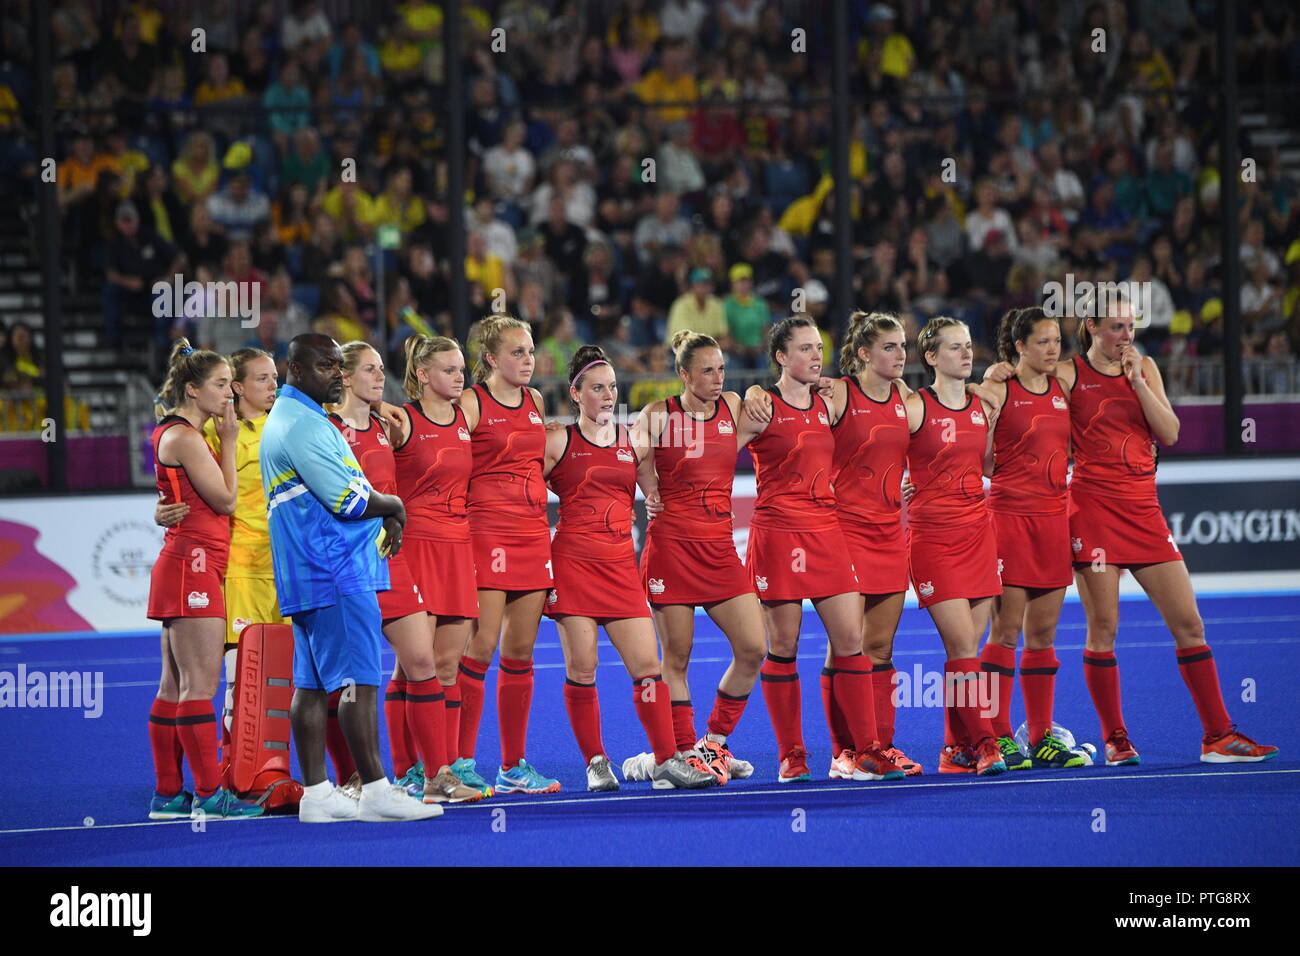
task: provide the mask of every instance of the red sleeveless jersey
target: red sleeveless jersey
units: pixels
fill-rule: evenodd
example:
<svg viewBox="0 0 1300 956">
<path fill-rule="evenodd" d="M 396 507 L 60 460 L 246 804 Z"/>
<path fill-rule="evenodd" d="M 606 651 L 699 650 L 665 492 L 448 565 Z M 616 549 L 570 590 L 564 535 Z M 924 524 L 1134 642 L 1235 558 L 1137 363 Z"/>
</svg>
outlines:
<svg viewBox="0 0 1300 956">
<path fill-rule="evenodd" d="M 1072 482 L 1123 497 L 1147 497 L 1155 492 L 1155 457 L 1153 437 L 1136 393 L 1123 374 L 1107 375 L 1095 370 L 1084 356 L 1074 356 L 1076 379 L 1070 396 L 1071 436 L 1073 445 L 1074 467 Z"/>
<path fill-rule="evenodd" d="M 543 477 L 546 436 L 544 421 L 528 389 L 520 388 L 521 400 L 518 406 L 506 406 L 492 396 L 485 383 L 473 386 L 479 400 L 480 420 L 472 435 L 473 470 L 469 494 L 471 525 L 475 533 L 496 533 L 516 536 L 549 533 L 546 489 Z"/>
<path fill-rule="evenodd" d="M 850 520 L 883 523 L 898 521 L 901 504 L 900 487 L 910 440 L 905 404 L 896 384 L 891 383 L 889 397 L 879 402 L 869 397 L 862 389 L 856 377 L 846 375 L 847 402 L 843 416 L 832 427 L 835 445 L 833 479 L 834 493 L 840 514 Z"/>
<path fill-rule="evenodd" d="M 560 554 L 564 547 L 555 548 L 565 535 L 579 534 L 596 537 L 582 547 L 609 545 L 625 547 L 631 537 L 637 470 L 636 458 L 626 429 L 619 426 L 615 445 L 599 446 L 587 439 L 576 425 L 569 425 L 565 451 L 550 472 L 548 483 L 559 499 L 559 516 L 552 551 Z"/>
<path fill-rule="evenodd" d="M 166 504 L 186 503 L 191 509 L 178 524 L 165 528 L 164 548 L 191 542 L 225 555 L 229 549 L 231 517 L 216 512 L 202 497 L 192 485 L 184 468 L 178 465 L 165 465 L 160 460 L 158 451 L 161 438 L 168 429 L 178 424 L 193 429 L 189 421 L 178 415 L 168 415 L 157 425 L 152 434 L 152 444 L 155 460 L 156 486 L 161 501 Z M 219 460 L 213 452 L 214 459 Z"/>
<path fill-rule="evenodd" d="M 1067 478 L 1070 432 L 1070 410 L 1062 387 L 1057 377 L 1048 375 L 1048 388 L 1042 394 L 1030 391 L 1014 376 L 1007 380 L 1007 394 L 995 427 L 994 440 L 995 468 L 989 492 L 989 506 L 995 511 L 1024 514 L 1061 514 L 1067 509 Z"/>
<path fill-rule="evenodd" d="M 826 402 L 814 392 L 809 408 L 800 408 L 787 402 L 776 387 L 772 387 L 772 419 L 762 433 L 748 444 L 755 464 L 757 493 L 751 525 L 784 530 L 818 531 L 838 527 L 835 509 L 835 499 L 830 480 L 835 447 Z"/>
<path fill-rule="evenodd" d="M 464 542 L 470 540 L 468 517 L 468 492 L 473 466 L 472 440 L 462 409 L 453 405 L 453 419 L 446 425 L 429 420 L 418 403 L 409 403 L 405 406 L 410 422 L 410 433 L 404 443 L 394 449 L 398 491 L 406 507 L 408 518 L 404 531 L 405 537 Z"/>
<path fill-rule="evenodd" d="M 733 535 L 732 493 L 737 457 L 736 426 L 726 401 L 721 397 L 717 400 L 714 415 L 703 421 L 684 411 L 679 395 L 666 400 L 667 421 L 654 450 L 659 492 L 665 508 L 650 526 L 656 536 L 688 539 L 731 540 Z"/>
<path fill-rule="evenodd" d="M 397 477 L 393 450 L 378 416 L 371 412 L 368 416 L 366 429 L 357 429 L 349 425 L 335 413 L 328 414 L 329 419 L 342 434 L 352 451 L 355 458 L 374 490 L 382 494 L 397 495 Z"/>
<path fill-rule="evenodd" d="M 968 393 L 966 406 L 959 410 L 950 409 L 940 402 L 930 386 L 918 391 L 924 404 L 924 416 L 921 426 L 909 437 L 908 468 L 917 490 L 908 507 L 908 521 L 911 526 L 933 528 L 970 523 L 987 519 L 982 475 L 988 430 L 987 420 L 981 402 Z"/>
</svg>

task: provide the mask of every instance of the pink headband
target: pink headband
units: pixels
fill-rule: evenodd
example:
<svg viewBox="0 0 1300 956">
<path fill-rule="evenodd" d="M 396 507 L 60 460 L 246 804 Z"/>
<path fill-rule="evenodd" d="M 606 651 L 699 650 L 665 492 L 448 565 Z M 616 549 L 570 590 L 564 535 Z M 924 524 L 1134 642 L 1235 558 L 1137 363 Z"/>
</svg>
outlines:
<svg viewBox="0 0 1300 956">
<path fill-rule="evenodd" d="M 571 386 L 576 388 L 576 382 L 580 379 L 583 374 L 594 366 L 601 364 L 610 364 L 607 359 L 597 359 L 587 364 L 575 375 L 571 381 Z"/>
</svg>

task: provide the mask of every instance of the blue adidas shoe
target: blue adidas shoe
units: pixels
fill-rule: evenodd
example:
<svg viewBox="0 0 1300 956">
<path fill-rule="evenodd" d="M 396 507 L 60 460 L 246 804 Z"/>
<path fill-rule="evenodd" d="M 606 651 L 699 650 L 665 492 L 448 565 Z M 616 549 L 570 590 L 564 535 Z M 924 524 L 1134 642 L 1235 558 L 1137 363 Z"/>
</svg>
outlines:
<svg viewBox="0 0 1300 956">
<path fill-rule="evenodd" d="M 248 819 L 264 815 L 265 806 L 241 800 L 223 786 L 206 798 L 195 797 L 190 819 Z"/>
<path fill-rule="evenodd" d="M 410 796 L 419 799 L 423 799 L 426 778 L 423 762 L 419 761 L 414 765 L 402 776 L 395 781 L 396 785 L 403 788 Z"/>
<path fill-rule="evenodd" d="M 451 770 L 461 781 L 465 785 L 479 791 L 485 797 L 491 797 L 495 789 L 483 778 L 477 773 L 474 758 L 458 758 L 451 766 Z"/>
<path fill-rule="evenodd" d="M 150 820 L 167 820 L 189 818 L 192 811 L 193 795 L 183 789 L 173 796 L 169 797 L 162 795 L 155 791 L 151 800 L 149 815 Z"/>
<path fill-rule="evenodd" d="M 523 759 L 514 767 L 509 769 L 499 768 L 496 780 L 495 789 L 497 793 L 520 793 L 539 794 L 560 792 L 561 786 L 557 780 L 547 778 L 540 774 Z"/>
</svg>

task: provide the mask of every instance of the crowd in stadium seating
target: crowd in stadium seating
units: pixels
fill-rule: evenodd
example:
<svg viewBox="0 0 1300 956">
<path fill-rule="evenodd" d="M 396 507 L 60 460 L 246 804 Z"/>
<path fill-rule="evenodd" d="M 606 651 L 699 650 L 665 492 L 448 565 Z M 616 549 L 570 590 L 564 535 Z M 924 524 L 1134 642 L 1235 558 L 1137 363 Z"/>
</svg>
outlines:
<svg viewBox="0 0 1300 956">
<path fill-rule="evenodd" d="M 663 367 L 661 343 L 678 327 L 717 334 L 739 367 L 766 368 L 762 340 L 771 320 L 801 306 L 834 336 L 850 308 L 901 312 L 913 334 L 927 316 L 944 312 L 968 320 L 986 358 L 1002 310 L 1038 303 L 1047 280 L 1133 278 L 1152 283 L 1155 308 L 1141 344 L 1154 354 L 1216 356 L 1222 350 L 1213 6 L 1186 1 L 850 3 L 853 108 L 852 195 L 838 196 L 830 179 L 829 24 L 822 4 L 770 0 L 464 3 L 468 170 L 466 274 L 472 315 L 507 309 L 535 326 L 541 375 L 556 372 L 583 341 L 600 341 L 629 373 Z M 317 0 L 295 0 L 281 19 L 270 2 L 237 20 L 224 2 L 192 22 L 152 0 L 105 5 L 119 15 L 99 22 L 88 0 L 57 0 L 54 17 L 59 199 L 67 257 L 92 286 L 102 277 L 106 344 L 121 346 L 136 328 L 162 344 L 180 333 L 223 350 L 256 343 L 283 357 L 288 339 L 310 327 L 394 346 L 412 331 L 449 330 L 447 171 L 441 6 L 426 1 L 354 5 L 355 19 L 333 22 Z M 1279 151 L 1245 145 L 1254 176 L 1239 184 L 1246 355 L 1290 356 L 1300 347 L 1300 214 Z M 7 182 L 37 175 L 29 45 L 21 42 L 31 4 L 6 5 L 0 96 L 0 163 Z M 1292 3 L 1242 4 L 1242 83 L 1300 82 L 1300 15 Z M 259 283 L 262 321 L 254 328 L 203 314 L 154 318 L 150 286 L 173 276 Z M 834 203 L 851 203 L 854 300 L 835 300 Z"/>
</svg>

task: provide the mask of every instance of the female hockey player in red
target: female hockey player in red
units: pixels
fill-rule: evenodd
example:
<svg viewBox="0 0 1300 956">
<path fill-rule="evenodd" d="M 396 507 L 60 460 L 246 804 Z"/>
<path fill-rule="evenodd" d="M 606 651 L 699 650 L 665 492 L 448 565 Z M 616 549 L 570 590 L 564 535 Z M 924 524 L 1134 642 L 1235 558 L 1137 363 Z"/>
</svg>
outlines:
<svg viewBox="0 0 1300 956">
<path fill-rule="evenodd" d="M 940 757 L 940 772 L 1002 773 L 1007 769 L 988 720 L 1000 705 L 994 694 L 998 684 L 980 676 L 979 642 L 988 625 L 993 599 L 1001 593 L 993 528 L 986 504 L 982 477 L 990 454 L 990 407 L 966 387 L 974 356 L 967 325 L 950 317 L 930 319 L 918 337 L 918 348 L 926 364 L 934 368 L 934 383 L 910 395 L 905 402 L 909 430 L 908 469 L 917 491 L 909 503 L 907 536 L 911 579 L 921 607 L 928 609 L 945 649 L 945 745 Z"/>
<path fill-rule="evenodd" d="M 474 755 L 484 698 L 484 679 L 499 643 L 501 650 L 497 697 L 502 757 L 495 781 L 496 792 L 550 793 L 560 790 L 559 781 L 543 776 L 524 759 L 533 686 L 533 650 L 545 601 L 553 582 L 546 490 L 542 474 L 546 445 L 542 394 L 528 385 L 534 369 L 534 344 L 527 324 L 510 316 L 492 315 L 479 322 L 476 385 L 462 393 L 459 402 L 471 432 L 474 467 L 471 478 L 468 507 L 477 581 L 479 614 L 467 652 L 460 662 L 461 714 L 459 755 L 452 768 L 461 780 L 487 793 L 490 787 L 477 772 Z"/>
<path fill-rule="evenodd" d="M 1083 767 L 1085 760 L 1052 735 L 1054 690 L 1058 663 L 1053 648 L 1057 625 L 1066 590 L 1072 579 L 1066 484 L 1070 434 L 1069 396 L 1053 373 L 1061 351 L 1060 323 L 1037 308 L 1009 310 L 1000 323 L 998 346 L 1001 359 L 1015 367 L 1015 375 L 1001 383 L 985 383 L 997 415 L 993 444 L 994 464 L 988 503 L 993 519 L 1003 590 L 995 605 L 991 632 L 981 654 L 982 671 L 999 684 L 998 709 L 990 720 L 1008 769 Z M 1017 647 L 1022 628 L 1026 646 L 1020 662 L 1020 682 L 1025 701 L 1030 749 L 1025 756 L 1014 741 L 1011 715 Z"/>
<path fill-rule="evenodd" d="M 587 767 L 588 789 L 597 792 L 619 788 L 603 746 L 596 682 L 598 626 L 603 626 L 632 677 L 634 705 L 655 755 L 650 777 L 654 789 L 697 789 L 715 785 L 719 781 L 688 745 L 685 749 L 675 746 L 669 692 L 662 678 L 657 646 L 631 534 L 635 488 L 639 482 L 649 504 L 657 501 L 652 457 L 639 460 L 626 428 L 618 424 L 616 414 L 618 391 L 613 368 L 601 349 L 590 345 L 579 348 L 569 365 L 570 396 L 575 410 L 575 424 L 548 432 L 544 475 L 560 501 L 559 523 L 551 546 L 556 581 L 548 596 L 546 613 L 556 620 L 566 664 L 565 699 L 570 721 Z"/>
<path fill-rule="evenodd" d="M 672 715 L 677 750 L 696 750 L 722 783 L 752 775 L 752 763 L 734 758 L 727 744 L 757 680 L 764 654 L 762 612 L 748 573 L 738 556 L 734 545 L 731 495 L 736 466 L 740 396 L 724 390 L 724 355 L 713 337 L 682 329 L 671 341 L 683 393 L 648 405 L 637 419 L 632 438 L 639 459 L 650 458 L 664 510 L 649 523 L 641 561 L 641 574 L 663 649 L 663 675 L 672 697 Z M 693 643 L 695 607 L 703 607 L 731 645 L 733 659 L 718 684 L 706 735 L 697 741 L 687 673 Z M 631 779 L 649 776 L 646 755 L 624 763 L 624 774 Z"/>
<path fill-rule="evenodd" d="M 174 343 L 158 401 L 163 414 L 152 436 L 157 488 L 161 502 L 190 506 L 180 522 L 166 529 L 162 551 L 153 566 L 147 616 L 161 622 L 162 669 L 158 692 L 150 711 L 149 730 L 157 781 L 149 815 L 151 819 L 173 819 L 193 815 L 240 819 L 262 815 L 263 806 L 242 802 L 222 786 L 213 702 L 221 672 L 226 625 L 222 585 L 230 543 L 229 517 L 237 506 L 236 439 L 239 422 L 234 414 L 230 364 L 215 352 L 194 349 L 184 337 Z M 203 439 L 202 426 L 208 418 L 217 419 L 223 451 L 218 461 Z M 194 796 L 183 789 L 182 756 L 189 761 L 195 784 Z"/>
<path fill-rule="evenodd" d="M 1257 762 L 1276 756 L 1277 747 L 1258 744 L 1235 728 L 1224 705 L 1217 672 L 1187 570 L 1159 505 L 1155 476 L 1155 441 L 1168 446 L 1177 442 L 1180 422 L 1167 397 L 1156 362 L 1135 349 L 1133 308 L 1125 300 L 1110 304 L 1101 318 L 1086 317 L 1080 325 L 1080 351 L 1070 362 L 1058 363 L 1054 372 L 1069 393 L 1074 470 L 1069 488 L 1069 526 L 1075 576 L 1088 623 L 1083 672 L 1101 723 L 1107 765 L 1136 764 L 1141 760 L 1129 737 L 1122 713 L 1118 664 L 1114 649 L 1118 626 L 1120 571 L 1127 568 L 1156 606 L 1174 638 L 1179 669 L 1192 697 L 1203 727 L 1200 760 L 1211 763 Z M 1005 379 L 1011 369 L 1000 364 L 989 371 L 987 380 Z"/>
<path fill-rule="evenodd" d="M 416 567 L 405 540 L 412 510 L 407 498 L 408 522 L 400 551 L 389 558 L 390 589 L 377 594 L 384 636 L 394 648 L 398 661 L 385 693 L 385 713 L 395 770 L 400 776 L 399 785 L 421 784 L 424 803 L 475 802 L 484 796 L 478 789 L 467 786 L 452 773 L 447 748 L 445 697 L 434 668 L 434 633 L 427 602 L 417 578 Z M 398 466 L 385 423 L 374 410 L 382 400 L 386 375 L 381 357 L 367 342 L 356 341 L 342 346 L 344 382 L 343 402 L 329 409 L 331 421 L 339 428 L 374 490 L 384 494 L 399 495 Z M 410 436 L 409 412 L 407 428 L 393 440 L 404 445 Z"/>
<path fill-rule="evenodd" d="M 858 581 L 845 557 L 847 547 L 839 528 L 831 480 L 835 444 L 827 404 L 815 390 L 822 368 L 823 341 L 813 320 L 803 316 L 785 318 L 770 331 L 769 355 L 782 374 L 771 391 L 773 412 L 770 422 L 759 422 L 745 412 L 740 415 L 738 445 L 749 443 L 756 467 L 757 494 L 745 560 L 765 614 L 769 650 L 761 671 L 765 698 L 777 737 L 781 761 L 777 780 L 782 783 L 811 780 L 802 736 L 801 699 L 796 661 L 804 598 L 811 600 L 826 628 L 836 679 L 832 687 L 833 703 L 843 713 L 855 757 L 851 777 L 857 780 L 902 779 L 903 771 L 880 750 L 872 694 L 870 661 L 862 652 L 861 602 Z"/>
</svg>

